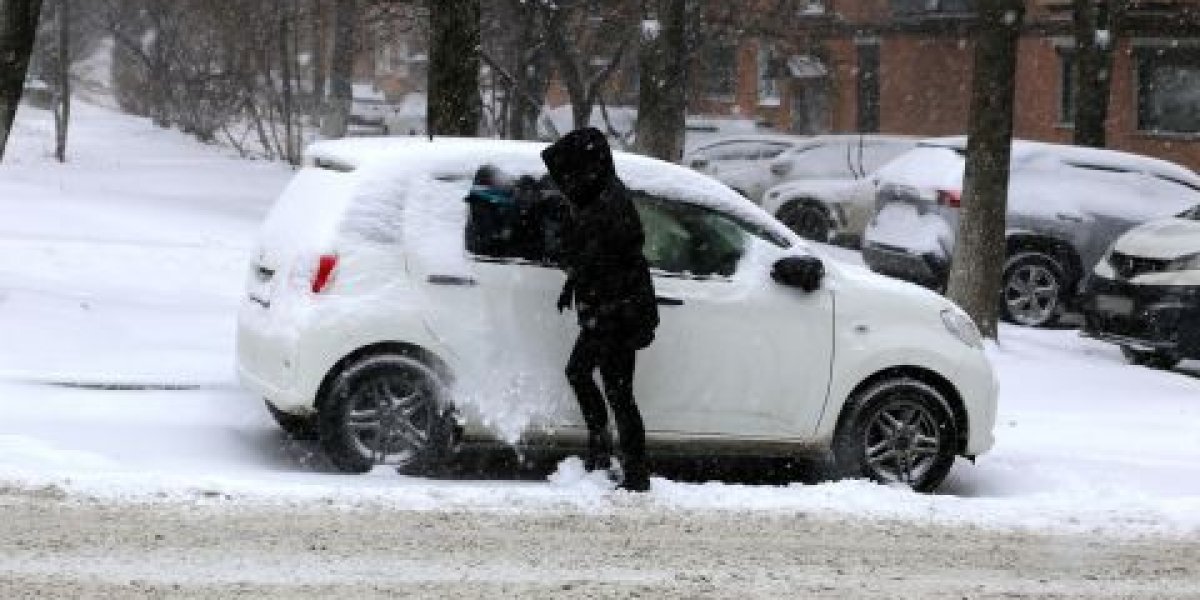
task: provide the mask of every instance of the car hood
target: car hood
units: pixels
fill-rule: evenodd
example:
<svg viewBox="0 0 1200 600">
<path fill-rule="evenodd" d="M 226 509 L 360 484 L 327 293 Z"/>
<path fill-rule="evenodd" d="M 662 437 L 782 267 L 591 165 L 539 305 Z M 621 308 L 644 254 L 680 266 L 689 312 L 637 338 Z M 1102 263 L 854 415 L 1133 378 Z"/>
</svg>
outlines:
<svg viewBox="0 0 1200 600">
<path fill-rule="evenodd" d="M 1172 217 L 1149 222 L 1130 230 L 1116 241 L 1113 249 L 1123 254 L 1147 258 L 1172 259 L 1200 252 L 1200 222 Z"/>
</svg>

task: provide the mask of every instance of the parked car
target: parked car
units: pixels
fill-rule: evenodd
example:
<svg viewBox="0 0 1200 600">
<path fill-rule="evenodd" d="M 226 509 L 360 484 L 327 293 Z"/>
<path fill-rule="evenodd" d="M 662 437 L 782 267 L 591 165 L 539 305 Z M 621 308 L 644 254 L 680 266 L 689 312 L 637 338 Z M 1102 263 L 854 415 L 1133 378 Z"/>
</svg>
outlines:
<svg viewBox="0 0 1200 600">
<path fill-rule="evenodd" d="M 718 141 L 703 145 L 685 154 L 680 163 L 686 166 L 717 179 L 748 199 L 758 203 L 767 189 L 783 181 L 783 175 L 772 170 L 773 161 L 788 151 L 805 143 L 805 138 L 796 136 L 761 134 L 747 134 L 725 137 Z"/>
<path fill-rule="evenodd" d="M 877 177 L 872 176 L 876 170 L 898 156 L 912 149 L 917 143 L 917 139 L 901 136 L 864 134 L 843 136 L 820 136 L 815 144 L 784 153 L 777 162 L 783 166 L 775 168 L 791 179 L 767 190 L 762 203 L 762 207 L 802 237 L 821 242 L 834 242 L 857 245 L 867 224 L 874 212 Z"/>
<path fill-rule="evenodd" d="M 361 84 L 354 84 L 350 113 L 347 118 L 347 125 L 352 132 L 359 135 L 364 134 L 385 135 L 389 133 L 389 121 L 397 112 L 397 108 L 386 101 L 384 95 L 369 85 Z"/>
<path fill-rule="evenodd" d="M 1051 326 L 1070 305 L 1076 305 L 1082 280 L 1118 236 L 1137 224 L 1177 213 L 1200 202 L 1200 178 L 1189 169 L 1169 162 L 1116 151 L 1025 141 L 1013 141 L 1006 227 L 1006 261 L 1003 271 L 1001 310 L 1007 320 L 1029 326 Z M 925 141 L 878 171 L 877 211 L 864 233 L 863 258 L 872 270 L 940 289 L 946 284 L 959 216 L 966 141 L 963 137 Z"/>
<path fill-rule="evenodd" d="M 574 315 L 553 310 L 565 275 L 555 265 L 553 218 L 538 223 L 546 247 L 538 253 L 493 251 L 487 256 L 469 254 L 464 241 L 471 217 L 464 201 L 478 167 L 487 164 L 511 175 L 543 176 L 539 143 L 487 140 L 362 138 L 318 143 L 309 149 L 305 162 L 266 219 L 239 315 L 237 365 L 244 386 L 263 398 L 282 428 L 296 437 L 316 437 L 334 466 L 357 473 L 382 463 L 415 473 L 450 459 L 459 443 L 485 444 L 517 441 L 581 447 L 587 433 L 562 371 L 578 330 Z M 815 449 L 831 451 L 840 474 L 932 490 L 943 479 L 956 455 L 975 456 L 991 448 L 997 385 L 973 322 L 949 301 L 917 286 L 879 276 L 863 268 L 821 259 L 787 228 L 722 184 L 682 167 L 619 152 L 615 162 L 641 213 L 662 318 L 653 345 L 639 353 L 636 391 L 652 451 L 714 453 L 735 451 L 787 455 Z M 824 263 L 820 289 L 803 292 L 789 276 L 798 264 Z"/>
<path fill-rule="evenodd" d="M 1119 345 L 1130 362 L 1161 368 L 1171 368 L 1184 359 L 1200 359 L 1200 205 L 1176 216 L 1144 224 L 1119 237 L 1092 272 L 1086 285 L 1084 306 L 1084 334 Z"/>
</svg>

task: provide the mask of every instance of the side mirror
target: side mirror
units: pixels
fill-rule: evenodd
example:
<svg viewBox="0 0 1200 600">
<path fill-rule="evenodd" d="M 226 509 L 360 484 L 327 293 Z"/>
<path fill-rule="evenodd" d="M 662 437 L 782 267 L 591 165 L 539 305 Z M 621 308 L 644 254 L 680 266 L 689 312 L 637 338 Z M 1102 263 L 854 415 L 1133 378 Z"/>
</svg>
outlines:
<svg viewBox="0 0 1200 600">
<path fill-rule="evenodd" d="M 770 276 L 777 282 L 783 285 L 799 288 L 806 292 L 812 292 L 818 290 L 824 275 L 824 269 L 822 261 L 814 256 L 790 256 L 781 259 L 774 263 Z"/>
</svg>

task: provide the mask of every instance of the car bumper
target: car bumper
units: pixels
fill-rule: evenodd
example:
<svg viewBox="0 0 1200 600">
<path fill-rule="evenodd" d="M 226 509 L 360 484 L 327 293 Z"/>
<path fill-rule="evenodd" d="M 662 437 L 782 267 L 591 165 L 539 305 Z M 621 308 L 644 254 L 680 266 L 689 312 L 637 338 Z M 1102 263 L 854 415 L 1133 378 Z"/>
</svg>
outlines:
<svg viewBox="0 0 1200 600">
<path fill-rule="evenodd" d="M 940 288 L 944 286 L 948 275 L 949 264 L 943 257 L 930 253 L 920 255 L 912 253 L 904 249 L 883 244 L 869 242 L 863 245 L 862 254 L 864 261 L 870 269 L 876 272 L 931 288 Z"/>
<path fill-rule="evenodd" d="M 1086 284 L 1082 309 L 1084 316 L 1083 335 L 1143 350 L 1171 351 L 1188 358 L 1200 358 L 1200 286 L 1137 285 L 1128 282 L 1092 276 Z"/>
</svg>

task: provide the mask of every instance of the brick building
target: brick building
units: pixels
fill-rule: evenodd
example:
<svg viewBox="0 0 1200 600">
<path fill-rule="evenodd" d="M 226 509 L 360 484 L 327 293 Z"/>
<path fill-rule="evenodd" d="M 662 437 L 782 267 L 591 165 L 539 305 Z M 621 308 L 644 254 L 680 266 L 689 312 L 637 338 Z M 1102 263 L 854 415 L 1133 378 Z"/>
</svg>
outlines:
<svg viewBox="0 0 1200 600">
<path fill-rule="evenodd" d="M 962 134 L 966 129 L 971 84 L 973 0 L 813 0 L 800 4 L 780 34 L 741 39 L 738 44 L 708 49 L 693 74 L 692 112 L 749 116 L 771 123 L 777 130 L 801 133 L 844 132 L 877 132 L 918 135 Z M 1114 46 L 1107 134 L 1109 147 L 1162 157 L 1200 170 L 1200 0 L 1133 1 L 1111 41 Z M 1071 141 L 1071 54 L 1073 35 L 1069 0 L 1030 0 L 1019 48 L 1015 125 L 1017 137 L 1058 142 Z"/>
</svg>

